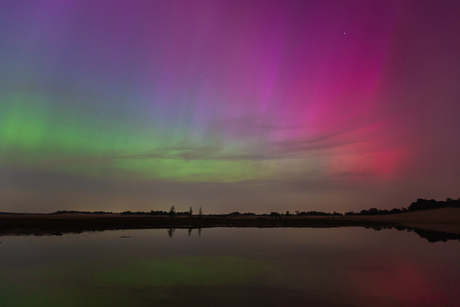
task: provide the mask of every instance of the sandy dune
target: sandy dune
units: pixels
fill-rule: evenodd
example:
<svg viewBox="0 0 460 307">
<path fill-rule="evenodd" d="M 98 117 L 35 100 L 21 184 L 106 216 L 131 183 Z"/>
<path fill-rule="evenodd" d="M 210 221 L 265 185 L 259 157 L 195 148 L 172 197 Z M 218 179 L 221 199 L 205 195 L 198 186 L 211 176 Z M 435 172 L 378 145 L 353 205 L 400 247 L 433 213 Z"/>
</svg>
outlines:
<svg viewBox="0 0 460 307">
<path fill-rule="evenodd" d="M 345 216 L 340 218 L 343 219 L 353 221 L 373 221 L 378 222 L 399 223 L 404 226 L 421 229 L 441 231 L 460 234 L 460 208 L 442 208 L 440 209 L 422 210 L 418 211 L 387 215 L 365 216 Z"/>
</svg>

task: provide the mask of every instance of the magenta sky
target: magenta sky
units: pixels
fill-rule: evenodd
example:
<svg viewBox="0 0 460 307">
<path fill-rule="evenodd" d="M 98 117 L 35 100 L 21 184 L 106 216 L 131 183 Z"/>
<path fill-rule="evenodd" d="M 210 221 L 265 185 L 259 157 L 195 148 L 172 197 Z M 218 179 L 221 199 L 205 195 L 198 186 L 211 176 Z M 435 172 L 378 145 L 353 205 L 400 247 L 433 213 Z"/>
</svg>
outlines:
<svg viewBox="0 0 460 307">
<path fill-rule="evenodd" d="M 58 210 L 165 210 L 174 204 L 179 211 L 202 205 L 206 213 L 237 211 L 264 212 L 294 210 L 346 211 L 372 207 L 384 208 L 405 207 L 418 198 L 460 198 L 460 1 L 268 1 L 112 1 L 0 1 L 0 211 L 48 212 Z"/>
</svg>

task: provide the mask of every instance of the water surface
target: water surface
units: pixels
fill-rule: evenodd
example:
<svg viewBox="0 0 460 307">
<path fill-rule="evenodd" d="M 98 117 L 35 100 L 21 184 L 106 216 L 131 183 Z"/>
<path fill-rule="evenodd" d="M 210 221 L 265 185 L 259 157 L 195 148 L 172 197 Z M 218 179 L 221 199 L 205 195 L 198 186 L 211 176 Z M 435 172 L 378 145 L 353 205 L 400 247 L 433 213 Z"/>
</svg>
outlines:
<svg viewBox="0 0 460 307">
<path fill-rule="evenodd" d="M 430 243 L 414 234 L 393 229 L 378 231 L 356 227 L 344 228 L 216 228 L 199 230 L 137 230 L 74 234 L 59 236 L 9 236 L 0 238 L 0 306 L 308 306 L 455 306 L 460 298 L 460 243 L 456 241 Z"/>
</svg>

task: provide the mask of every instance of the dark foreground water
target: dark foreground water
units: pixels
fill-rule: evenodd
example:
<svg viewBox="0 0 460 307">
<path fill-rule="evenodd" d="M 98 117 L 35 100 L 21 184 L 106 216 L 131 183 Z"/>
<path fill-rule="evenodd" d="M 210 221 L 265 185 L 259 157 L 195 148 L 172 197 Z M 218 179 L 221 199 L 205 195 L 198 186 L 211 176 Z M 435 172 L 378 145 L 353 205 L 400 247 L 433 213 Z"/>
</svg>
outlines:
<svg viewBox="0 0 460 307">
<path fill-rule="evenodd" d="M 460 241 L 431 243 L 412 232 L 389 230 L 376 231 L 362 228 L 281 228 L 269 229 L 247 228 L 215 228 L 199 230 L 136 230 L 39 237 L 0 236 L 0 306 L 134 306 L 370 306 L 457 306 L 460 299 Z"/>
</svg>

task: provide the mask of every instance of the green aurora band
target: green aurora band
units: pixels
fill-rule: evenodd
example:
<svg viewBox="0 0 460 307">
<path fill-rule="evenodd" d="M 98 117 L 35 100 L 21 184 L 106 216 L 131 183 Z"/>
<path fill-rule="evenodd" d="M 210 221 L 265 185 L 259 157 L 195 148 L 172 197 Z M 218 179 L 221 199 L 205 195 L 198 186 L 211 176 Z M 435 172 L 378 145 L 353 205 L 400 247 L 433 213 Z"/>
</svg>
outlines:
<svg viewBox="0 0 460 307">
<path fill-rule="evenodd" d="M 106 118 L 102 119 L 79 112 L 72 113 L 68 110 L 61 110 L 48 106 L 46 98 L 38 95 L 15 94 L 0 98 L 4 109 L 0 114 L 0 164 L 31 168 L 97 177 L 111 176 L 116 178 L 129 176 L 133 179 L 171 179 L 183 181 L 201 181 L 232 182 L 258 178 L 269 175 L 271 171 L 265 164 L 247 159 L 222 159 L 214 155 L 216 151 L 206 154 L 202 158 L 197 154 L 174 146 L 185 138 L 179 131 L 160 131 L 153 128 L 149 130 L 138 128 L 133 124 Z M 196 149 L 208 148 L 217 142 L 213 139 L 192 142 Z M 234 148 L 217 151 L 220 156 L 223 152 L 229 155 L 240 152 L 243 145 L 234 144 Z"/>
</svg>

